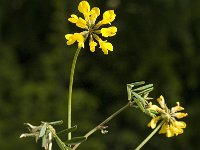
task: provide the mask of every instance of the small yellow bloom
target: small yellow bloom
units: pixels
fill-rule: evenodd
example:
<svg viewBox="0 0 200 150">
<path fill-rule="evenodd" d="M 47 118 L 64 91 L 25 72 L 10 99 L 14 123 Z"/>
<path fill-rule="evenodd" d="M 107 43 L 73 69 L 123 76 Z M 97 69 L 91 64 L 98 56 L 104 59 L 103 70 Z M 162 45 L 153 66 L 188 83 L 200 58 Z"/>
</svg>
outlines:
<svg viewBox="0 0 200 150">
<path fill-rule="evenodd" d="M 183 132 L 183 128 L 186 128 L 186 123 L 182 121 L 178 121 L 175 119 L 179 119 L 187 116 L 189 114 L 185 113 L 182 113 L 178 112 L 185 109 L 179 105 L 181 104 L 178 102 L 177 101 L 177 106 L 173 107 L 170 109 L 167 107 L 163 96 L 161 95 L 157 100 L 161 107 L 160 109 L 157 105 L 154 105 L 150 104 L 148 109 L 150 110 L 154 110 L 154 111 L 158 112 L 159 116 L 153 117 L 151 121 L 149 122 L 148 127 L 155 128 L 159 120 L 164 120 L 164 122 L 159 132 L 159 134 L 166 134 L 167 137 L 171 137 L 175 135 L 182 134 Z"/>
<path fill-rule="evenodd" d="M 150 103 L 149 101 L 149 110 L 153 110 L 160 113 L 164 111 L 159 107 L 156 105 L 152 105 L 151 101 Z"/>
<path fill-rule="evenodd" d="M 69 17 L 68 20 L 69 21 L 72 23 L 76 23 L 78 21 L 78 17 L 74 14 L 72 14 L 70 19 Z"/>
<path fill-rule="evenodd" d="M 92 40 L 89 44 L 90 48 L 90 51 L 93 52 L 95 51 L 95 47 L 97 46 L 97 43 L 93 41 Z"/>
<path fill-rule="evenodd" d="M 156 117 L 155 117 L 149 122 L 148 127 L 151 127 L 153 130 L 155 128 L 157 123 L 160 119 L 160 116 Z"/>
<path fill-rule="evenodd" d="M 86 1 L 81 1 L 78 6 L 79 13 L 80 12 L 84 14 L 88 14 L 90 11 L 90 6 L 88 2 Z"/>
<path fill-rule="evenodd" d="M 175 112 L 180 111 L 185 109 L 179 105 L 181 104 L 178 102 L 177 102 L 177 106 L 173 107 L 172 106 L 172 110 L 171 108 L 172 112 Z"/>
<path fill-rule="evenodd" d="M 161 95 L 157 100 L 159 103 L 161 107 L 161 108 L 165 108 L 166 107 L 164 97 Z"/>
<path fill-rule="evenodd" d="M 172 127 L 170 127 L 172 126 L 166 123 L 165 122 L 162 126 L 160 132 L 159 130 L 159 134 L 166 134 L 167 137 L 171 137 L 174 136 L 174 131 Z"/>
<path fill-rule="evenodd" d="M 113 47 L 112 44 L 106 41 L 99 40 L 99 43 L 100 47 L 102 50 L 104 54 L 108 54 L 108 50 L 111 51 L 113 51 Z"/>
<path fill-rule="evenodd" d="M 79 33 L 75 33 L 73 34 L 69 34 L 65 35 L 65 37 L 68 41 L 67 40 L 67 45 L 71 45 L 75 42 L 77 41 L 78 42 L 78 46 L 79 48 L 83 47 L 84 49 L 84 37 Z"/>
<path fill-rule="evenodd" d="M 117 29 L 115 26 L 111 26 L 113 27 L 106 28 L 102 28 L 101 30 L 102 36 L 107 37 L 116 35 Z"/>
<path fill-rule="evenodd" d="M 187 114 L 185 113 L 175 113 L 174 116 L 175 117 L 179 119 L 180 119 L 187 116 Z"/>
<path fill-rule="evenodd" d="M 76 27 L 77 26 L 84 29 L 87 28 L 87 24 L 85 20 L 80 17 L 79 18 L 76 23 Z"/>
<path fill-rule="evenodd" d="M 100 9 L 97 7 L 96 7 L 92 8 L 92 10 L 90 12 L 90 20 L 91 24 L 94 24 L 97 18 L 100 14 Z"/>
<path fill-rule="evenodd" d="M 104 12 L 103 16 L 103 20 L 100 22 L 103 24 L 111 24 L 111 22 L 113 22 L 116 16 L 116 13 L 115 15 L 114 10 L 109 10 L 105 12 Z"/>
<path fill-rule="evenodd" d="M 113 51 L 113 45 L 110 43 L 106 41 L 103 41 L 98 35 L 98 34 L 102 34 L 103 37 L 110 37 L 116 35 L 117 29 L 115 26 L 110 27 L 106 28 L 99 29 L 102 25 L 107 24 L 111 24 L 111 22 L 113 22 L 116 16 L 116 15 L 114 12 L 114 10 L 109 10 L 103 13 L 103 19 L 96 24 L 95 23 L 97 19 L 97 18 L 100 14 L 100 9 L 97 7 L 93 7 L 91 10 L 89 3 L 86 1 L 81 1 L 78 6 L 78 10 L 83 14 L 84 18 L 78 17 L 77 15 L 73 14 L 71 16 L 68 20 L 70 22 L 76 24 L 77 27 L 84 29 L 85 30 L 77 35 L 79 33 L 72 34 L 68 34 L 65 36 L 68 41 L 67 42 L 68 45 L 70 45 L 74 43 L 76 40 L 78 43 L 79 47 L 83 47 L 85 42 L 88 36 L 90 38 L 89 41 L 90 51 L 93 52 L 94 52 L 98 42 L 100 47 L 102 50 L 104 54 L 108 54 L 108 51 Z M 96 42 L 94 40 L 98 41 Z"/>
</svg>

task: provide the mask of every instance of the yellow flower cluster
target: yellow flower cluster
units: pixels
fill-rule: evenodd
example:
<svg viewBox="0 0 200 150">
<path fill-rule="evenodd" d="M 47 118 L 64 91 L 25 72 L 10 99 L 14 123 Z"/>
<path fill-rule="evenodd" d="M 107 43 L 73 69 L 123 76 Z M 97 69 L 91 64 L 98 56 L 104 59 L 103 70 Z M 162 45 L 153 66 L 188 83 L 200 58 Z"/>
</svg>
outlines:
<svg viewBox="0 0 200 150">
<path fill-rule="evenodd" d="M 114 12 L 114 10 L 109 10 L 103 13 L 103 19 L 96 24 L 95 23 L 97 18 L 100 14 L 100 9 L 97 7 L 93 7 L 91 10 L 89 3 L 86 1 L 81 1 L 78 6 L 78 8 L 79 12 L 83 14 L 84 18 L 78 17 L 77 15 L 73 14 L 71 16 L 68 20 L 69 21 L 72 23 L 76 24 L 76 26 L 81 28 L 85 30 L 84 31 L 80 33 L 68 34 L 64 35 L 67 40 L 67 45 L 70 45 L 77 41 L 78 42 L 78 46 L 79 48 L 83 47 L 84 49 L 84 43 L 88 36 L 89 36 L 89 41 L 90 51 L 93 52 L 94 52 L 98 42 L 100 47 L 102 50 L 104 54 L 108 54 L 108 51 L 113 51 L 113 45 L 109 42 L 107 42 L 107 40 L 104 41 L 97 35 L 100 34 L 104 37 L 110 37 L 116 35 L 117 29 L 115 26 L 113 26 L 106 28 L 101 28 L 99 31 L 99 29 L 102 25 L 109 24 L 115 20 L 116 15 Z M 96 39 L 97 42 L 96 42 L 93 40 Z"/>
<path fill-rule="evenodd" d="M 159 134 L 166 134 L 167 137 L 171 137 L 175 135 L 182 134 L 183 132 L 183 128 L 186 128 L 186 123 L 182 121 L 177 121 L 176 118 L 179 119 L 187 116 L 189 114 L 185 113 L 178 112 L 184 110 L 184 108 L 180 106 L 179 102 L 177 102 L 177 106 L 173 107 L 170 109 L 167 107 L 163 96 L 161 95 L 157 100 L 161 107 L 161 108 L 156 105 L 152 105 L 151 103 L 148 109 L 151 110 L 158 112 L 159 116 L 153 117 L 151 121 L 149 122 L 148 127 L 151 127 L 153 130 L 156 126 L 158 121 L 160 120 L 164 120 L 164 122 L 162 126 L 160 132 L 159 130 Z"/>
</svg>

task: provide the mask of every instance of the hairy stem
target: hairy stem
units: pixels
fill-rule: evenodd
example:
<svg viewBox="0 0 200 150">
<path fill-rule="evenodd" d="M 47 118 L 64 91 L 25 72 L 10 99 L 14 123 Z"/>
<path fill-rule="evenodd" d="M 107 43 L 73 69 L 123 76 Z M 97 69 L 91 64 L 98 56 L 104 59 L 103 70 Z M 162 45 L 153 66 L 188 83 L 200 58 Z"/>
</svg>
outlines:
<svg viewBox="0 0 200 150">
<path fill-rule="evenodd" d="M 76 64 L 77 59 L 80 51 L 81 49 L 82 48 L 78 48 L 76 51 L 75 55 L 74 56 L 71 68 L 70 79 L 69 86 L 68 105 L 67 104 L 68 110 L 68 128 L 71 128 L 71 114 L 72 100 L 72 90 L 73 84 L 74 72 Z M 72 132 L 68 133 L 68 140 L 72 139 L 71 138 L 71 133 Z"/>
<path fill-rule="evenodd" d="M 151 133 L 152 134 L 148 134 L 150 135 L 138 146 L 135 150 L 140 150 L 152 137 L 160 128 L 163 124 L 164 123 L 164 119 Z"/>
<path fill-rule="evenodd" d="M 86 133 L 84 137 L 88 138 L 88 137 L 98 130 L 104 129 L 103 126 L 111 120 L 120 113 L 124 110 L 130 106 L 131 106 L 132 102 L 130 102 L 118 110 L 102 122 L 94 128 L 87 133 Z M 81 143 L 77 144 L 73 147 L 73 149 L 71 150 L 76 150 Z"/>
</svg>

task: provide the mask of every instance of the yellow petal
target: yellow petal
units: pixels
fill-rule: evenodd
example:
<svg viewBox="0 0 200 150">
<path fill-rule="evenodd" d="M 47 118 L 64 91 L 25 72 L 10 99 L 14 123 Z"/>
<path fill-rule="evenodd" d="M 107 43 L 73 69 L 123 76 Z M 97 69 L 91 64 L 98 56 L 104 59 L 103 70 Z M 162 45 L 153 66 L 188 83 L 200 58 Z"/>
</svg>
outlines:
<svg viewBox="0 0 200 150">
<path fill-rule="evenodd" d="M 174 136 L 174 132 L 171 128 L 167 128 L 166 136 L 169 137 L 173 137 Z"/>
<path fill-rule="evenodd" d="M 115 15 L 114 10 L 109 10 L 105 12 L 104 12 L 103 16 L 103 20 L 100 22 L 103 24 L 110 24 L 113 20 L 114 22 L 114 20 L 116 16 L 116 13 Z"/>
<path fill-rule="evenodd" d="M 68 41 L 69 39 L 73 34 L 66 34 L 65 37 Z"/>
<path fill-rule="evenodd" d="M 79 17 L 76 23 L 76 27 L 77 26 L 84 29 L 87 28 L 87 24 L 85 20 L 80 17 Z"/>
<path fill-rule="evenodd" d="M 90 6 L 88 2 L 86 1 L 81 1 L 78 6 L 79 13 L 80 12 L 84 14 L 88 14 L 90 10 Z"/>
<path fill-rule="evenodd" d="M 69 41 L 67 41 L 67 45 L 71 45 L 72 44 L 76 41 L 73 37 L 73 34 L 67 34 L 66 36 L 65 34 L 65 38 Z"/>
<path fill-rule="evenodd" d="M 185 113 L 175 113 L 174 116 L 175 117 L 179 119 L 187 116 L 189 114 Z"/>
<path fill-rule="evenodd" d="M 92 10 L 90 12 L 90 23 L 93 24 L 94 24 L 97 18 L 100 14 L 100 9 L 97 7 L 96 7 L 92 8 Z"/>
<path fill-rule="evenodd" d="M 180 106 L 180 104 L 181 103 L 177 102 L 177 106 L 171 108 L 171 112 L 173 113 L 179 111 L 184 110 L 184 108 Z"/>
<path fill-rule="evenodd" d="M 159 130 L 159 134 L 165 134 L 166 132 L 166 137 L 170 137 L 174 136 L 174 132 L 173 131 L 167 123 L 164 123 L 162 126 L 160 132 Z"/>
<path fill-rule="evenodd" d="M 72 14 L 70 19 L 69 17 L 68 20 L 69 21 L 73 23 L 76 23 L 78 21 L 78 17 L 74 14 Z"/>
<path fill-rule="evenodd" d="M 161 107 L 161 108 L 165 108 L 166 107 L 164 97 L 161 95 L 157 100 Z"/>
<path fill-rule="evenodd" d="M 78 42 L 78 47 L 81 48 L 79 47 L 84 47 L 84 37 L 79 33 L 75 33 L 73 34 L 69 34 L 65 35 L 65 37 L 68 41 L 67 40 L 67 45 L 71 45 L 72 44 L 76 41 Z"/>
<path fill-rule="evenodd" d="M 79 33 L 75 33 L 76 39 L 78 43 L 78 47 L 80 48 L 83 47 L 84 49 L 84 37 Z"/>
<path fill-rule="evenodd" d="M 179 128 L 175 128 L 177 127 L 171 125 L 170 128 L 177 137 L 178 134 L 182 134 L 183 133 L 183 129 Z"/>
<path fill-rule="evenodd" d="M 93 41 L 92 40 L 89 44 L 90 48 L 90 51 L 93 52 L 95 51 L 95 47 L 97 46 L 97 43 Z"/>
<path fill-rule="evenodd" d="M 149 122 L 148 127 L 151 127 L 153 130 L 155 128 L 157 123 L 160 119 L 160 116 L 157 117 L 153 118 L 151 118 L 153 119 Z"/>
<path fill-rule="evenodd" d="M 159 112 L 160 113 L 164 111 L 159 107 L 156 105 L 151 105 L 153 104 L 149 105 L 149 108 L 147 109 L 152 110 Z"/>
<path fill-rule="evenodd" d="M 104 54 L 108 54 L 108 50 L 111 51 L 113 51 L 113 47 L 112 44 L 106 41 L 99 40 L 99 43 L 100 47 L 102 50 Z"/>
<path fill-rule="evenodd" d="M 106 28 L 102 28 L 101 30 L 102 36 L 106 37 L 111 36 L 112 36 L 116 35 L 117 29 L 115 26 L 111 26 L 113 27 Z"/>
<path fill-rule="evenodd" d="M 175 127 L 180 128 L 186 128 L 186 123 L 182 121 L 175 121 L 174 124 Z"/>
<path fill-rule="evenodd" d="M 167 132 L 168 124 L 166 123 L 164 123 L 161 128 L 159 132 L 159 134 L 165 134 Z"/>
</svg>

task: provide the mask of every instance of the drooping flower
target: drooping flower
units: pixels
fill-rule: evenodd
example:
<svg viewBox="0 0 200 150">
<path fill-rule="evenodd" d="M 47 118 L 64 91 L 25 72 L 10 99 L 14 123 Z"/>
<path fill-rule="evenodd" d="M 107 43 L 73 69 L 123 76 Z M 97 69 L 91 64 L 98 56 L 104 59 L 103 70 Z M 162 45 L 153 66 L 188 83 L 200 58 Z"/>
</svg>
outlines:
<svg viewBox="0 0 200 150">
<path fill-rule="evenodd" d="M 171 137 L 175 135 L 182 134 L 183 132 L 183 128 L 186 128 L 186 123 L 182 121 L 177 121 L 177 119 L 180 119 L 187 116 L 189 114 L 185 113 L 178 112 L 184 110 L 184 108 L 180 106 L 180 104 L 181 103 L 177 102 L 177 106 L 173 107 L 170 109 L 167 107 L 163 96 L 161 95 L 157 100 L 160 105 L 160 107 L 156 106 L 158 105 L 152 105 L 151 103 L 148 109 L 151 110 L 153 110 L 157 112 L 158 112 L 159 115 L 152 118 L 153 119 L 149 122 L 148 127 L 150 127 L 153 129 L 155 128 L 159 120 L 164 120 L 164 122 L 159 132 L 159 134 L 166 134 L 167 137 Z"/>
<path fill-rule="evenodd" d="M 68 34 L 64 35 L 67 40 L 67 44 L 70 45 L 77 41 L 78 42 L 78 46 L 79 48 L 84 47 L 84 43 L 88 37 L 90 38 L 89 41 L 90 51 L 93 52 L 95 51 L 95 47 L 97 46 L 97 42 L 98 42 L 99 44 L 99 48 L 101 48 L 104 54 L 108 54 L 108 51 L 113 51 L 113 47 L 111 43 L 106 41 L 104 41 L 97 35 L 101 34 L 104 37 L 110 37 L 116 35 L 117 29 L 117 27 L 113 26 L 106 28 L 99 29 L 102 25 L 111 24 L 114 20 L 116 16 L 116 13 L 115 15 L 114 10 L 109 10 L 103 13 L 103 19 L 97 23 L 95 23 L 97 18 L 100 14 L 100 9 L 97 7 L 93 7 L 91 10 L 89 3 L 86 1 L 81 1 L 78 6 L 78 8 L 79 12 L 83 14 L 84 18 L 78 17 L 77 15 L 73 14 L 71 16 L 68 20 L 69 21 L 72 23 L 76 24 L 77 27 L 84 29 L 84 31 L 80 33 Z M 97 41 L 95 43 L 94 39 Z"/>
</svg>

